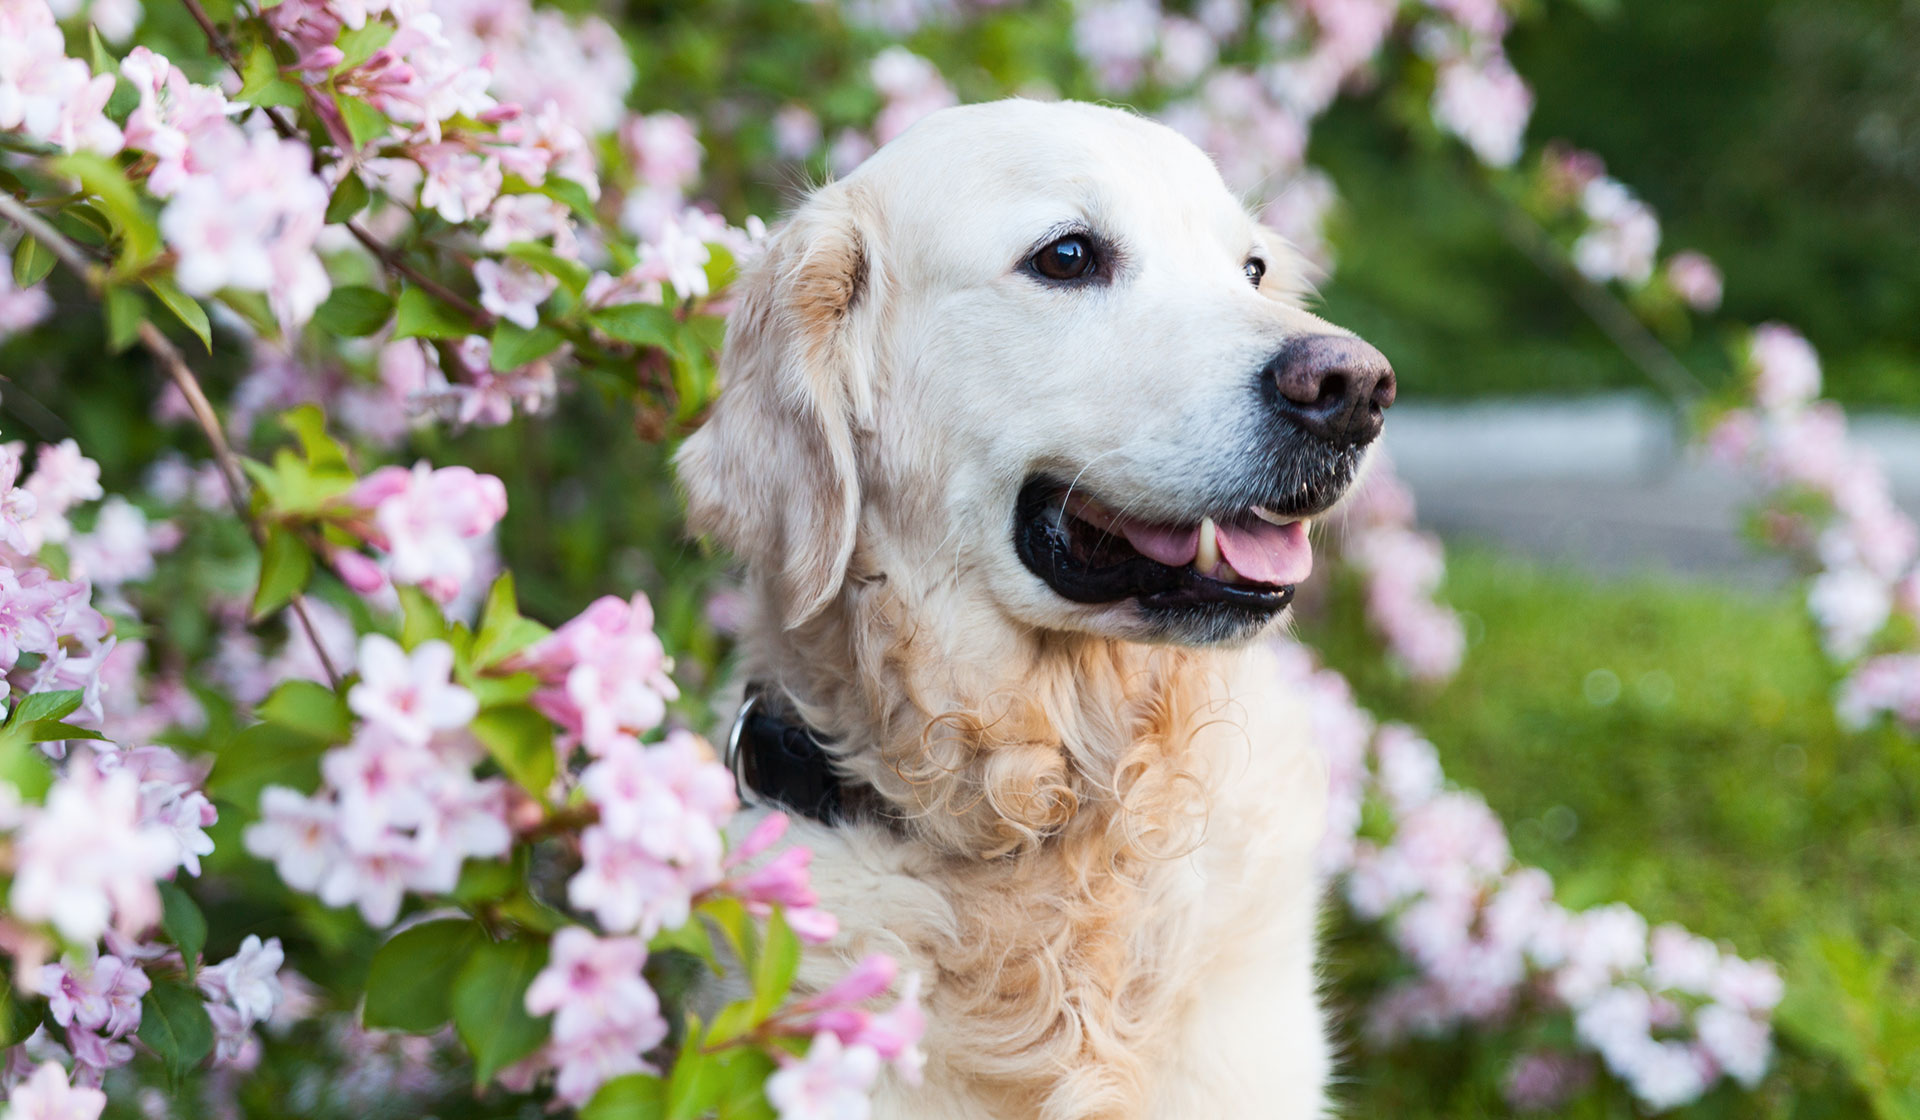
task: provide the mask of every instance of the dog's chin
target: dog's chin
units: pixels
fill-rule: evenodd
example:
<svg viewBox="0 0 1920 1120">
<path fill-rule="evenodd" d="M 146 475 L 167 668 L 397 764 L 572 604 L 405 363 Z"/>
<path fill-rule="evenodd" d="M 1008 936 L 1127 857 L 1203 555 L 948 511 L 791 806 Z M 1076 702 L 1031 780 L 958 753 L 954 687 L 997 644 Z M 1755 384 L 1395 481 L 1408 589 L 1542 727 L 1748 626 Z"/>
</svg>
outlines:
<svg viewBox="0 0 1920 1120">
<path fill-rule="evenodd" d="M 1188 645 L 1221 645 L 1247 642 L 1265 631 L 1285 612 L 1310 567 L 1311 552 L 1306 537 L 1307 519 L 1334 503 L 1350 479 L 1316 488 L 1311 506 L 1221 504 L 1184 522 L 1151 524 L 1112 513 L 1117 507 L 1041 475 L 1027 480 L 1015 501 L 1013 545 L 1023 565 L 1061 599 L 1095 610 L 1090 628 L 1133 639 Z"/>
</svg>

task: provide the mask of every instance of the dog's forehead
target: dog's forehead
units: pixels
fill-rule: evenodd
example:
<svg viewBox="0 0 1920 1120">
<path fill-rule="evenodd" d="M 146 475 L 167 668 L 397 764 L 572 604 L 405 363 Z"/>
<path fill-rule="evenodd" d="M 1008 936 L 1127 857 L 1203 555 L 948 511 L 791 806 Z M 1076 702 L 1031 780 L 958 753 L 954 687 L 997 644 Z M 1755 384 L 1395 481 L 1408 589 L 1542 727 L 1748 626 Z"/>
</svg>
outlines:
<svg viewBox="0 0 1920 1120">
<path fill-rule="evenodd" d="M 1236 247 L 1247 238 L 1252 223 L 1205 153 L 1170 128 L 1121 110 L 1081 103 L 1048 103 L 1014 100 L 949 109 L 930 115 L 877 153 L 848 180 L 875 200 L 885 222 L 912 242 L 967 245 L 997 260 L 1009 250 L 1059 227 L 1083 223 L 1120 238 L 1163 225 L 1177 226 L 1183 236 L 1201 235 Z"/>
</svg>

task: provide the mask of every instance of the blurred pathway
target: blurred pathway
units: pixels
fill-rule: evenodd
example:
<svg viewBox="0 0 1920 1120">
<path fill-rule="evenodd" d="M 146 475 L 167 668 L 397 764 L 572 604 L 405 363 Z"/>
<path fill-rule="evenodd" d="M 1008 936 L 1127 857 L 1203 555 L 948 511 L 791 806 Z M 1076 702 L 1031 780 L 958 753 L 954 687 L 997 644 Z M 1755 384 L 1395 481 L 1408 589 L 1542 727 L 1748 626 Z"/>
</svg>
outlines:
<svg viewBox="0 0 1920 1120">
<path fill-rule="evenodd" d="M 1401 475 L 1416 492 L 1420 523 L 1453 541 L 1477 541 L 1510 551 L 1607 573 L 1674 572 L 1765 586 L 1778 585 L 1792 572 L 1786 561 L 1752 549 L 1740 535 L 1742 517 L 1754 494 L 1740 478 L 1683 447 L 1671 414 L 1646 398 L 1625 395 L 1560 401 L 1515 400 L 1449 405 L 1402 404 L 1389 415 L 1385 440 Z M 1920 419 L 1862 414 L 1849 416 L 1854 441 L 1881 457 L 1902 507 L 1920 517 Z"/>
</svg>

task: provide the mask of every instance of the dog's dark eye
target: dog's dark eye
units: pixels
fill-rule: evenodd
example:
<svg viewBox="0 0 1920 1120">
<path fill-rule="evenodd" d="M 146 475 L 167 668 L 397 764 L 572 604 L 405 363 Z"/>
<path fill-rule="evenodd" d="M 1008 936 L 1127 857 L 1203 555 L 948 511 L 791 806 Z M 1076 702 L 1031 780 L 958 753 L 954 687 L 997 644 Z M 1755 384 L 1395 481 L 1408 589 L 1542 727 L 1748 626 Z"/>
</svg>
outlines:
<svg viewBox="0 0 1920 1120">
<path fill-rule="evenodd" d="M 1096 264 L 1094 248 L 1088 237 L 1076 234 L 1060 238 L 1037 251 L 1031 259 L 1030 267 L 1044 278 L 1059 281 L 1070 281 L 1083 278 L 1093 271 Z"/>
<path fill-rule="evenodd" d="M 1259 288 L 1266 270 L 1266 264 L 1257 257 L 1248 259 L 1242 269 L 1254 288 Z"/>
</svg>

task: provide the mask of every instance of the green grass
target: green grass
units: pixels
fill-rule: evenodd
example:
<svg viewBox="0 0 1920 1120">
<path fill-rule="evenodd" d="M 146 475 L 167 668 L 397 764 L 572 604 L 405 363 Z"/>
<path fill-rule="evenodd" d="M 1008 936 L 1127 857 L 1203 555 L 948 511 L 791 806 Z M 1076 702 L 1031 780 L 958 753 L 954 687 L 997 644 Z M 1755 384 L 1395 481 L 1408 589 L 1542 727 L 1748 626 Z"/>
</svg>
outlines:
<svg viewBox="0 0 1920 1120">
<path fill-rule="evenodd" d="M 1481 792 L 1509 826 L 1517 858 L 1553 873 L 1563 902 L 1577 907 L 1618 900 L 1632 904 L 1655 922 L 1674 920 L 1750 954 L 1788 962 L 1789 988 L 1819 979 L 1795 974 L 1813 939 L 1834 935 L 1873 946 L 1901 944 L 1920 932 L 1920 745 L 1887 732 L 1855 735 L 1836 727 L 1829 702 L 1833 680 L 1796 594 L 1738 591 L 1653 577 L 1606 582 L 1462 549 L 1452 557 L 1446 598 L 1467 616 L 1472 647 L 1459 678 L 1435 690 L 1393 679 L 1361 625 L 1351 591 L 1303 625 L 1304 636 L 1352 681 L 1363 703 L 1381 717 L 1408 720 L 1434 741 L 1452 781 Z M 1357 1115 L 1500 1115 L 1481 1085 L 1463 1098 L 1474 1058 L 1437 1045 L 1392 1068 L 1363 1062 L 1354 1072 Z M 1808 1102 L 1828 1098 L 1834 1070 L 1817 1058 L 1789 1053 L 1765 1100 L 1712 1098 L 1701 1115 L 1827 1115 Z M 1898 971 L 1885 1000 L 1920 1004 L 1920 984 Z M 1440 1069 L 1448 1084 L 1419 1086 L 1407 1074 L 1417 1068 Z M 1406 1111 L 1422 1098 L 1442 1112 Z"/>
</svg>

